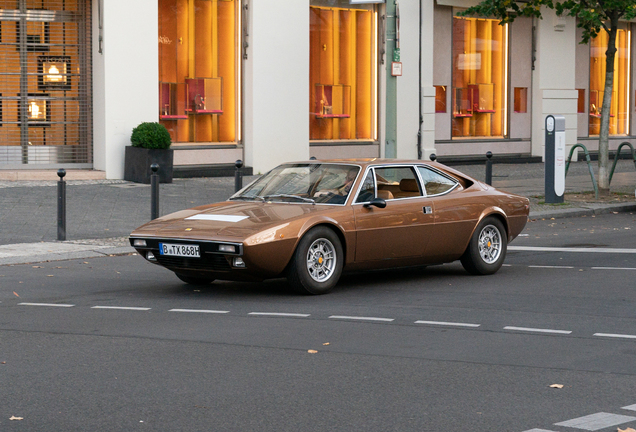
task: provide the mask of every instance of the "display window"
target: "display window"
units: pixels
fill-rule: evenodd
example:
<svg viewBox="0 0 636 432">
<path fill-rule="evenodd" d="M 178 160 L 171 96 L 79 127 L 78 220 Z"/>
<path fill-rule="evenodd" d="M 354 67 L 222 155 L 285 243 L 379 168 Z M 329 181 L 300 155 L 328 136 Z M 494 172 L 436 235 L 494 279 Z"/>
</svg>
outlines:
<svg viewBox="0 0 636 432">
<path fill-rule="evenodd" d="M 629 105 L 630 83 L 629 77 L 630 69 L 630 32 L 625 29 L 617 29 L 616 44 L 617 51 L 615 56 L 612 98 L 610 110 L 610 124 L 609 131 L 610 135 L 625 135 L 629 133 Z M 608 35 L 606 31 L 601 31 L 596 38 L 590 40 L 590 83 L 589 106 L 589 135 L 600 135 L 600 121 L 603 99 L 605 91 L 606 58 L 605 54 L 608 44 Z"/>
<path fill-rule="evenodd" d="M 310 11 L 310 69 L 309 90 L 310 140 L 333 140 L 337 141 L 364 140 L 377 140 L 377 15 L 373 5 L 350 5 L 348 1 L 341 0 L 331 1 L 312 0 Z"/>
<path fill-rule="evenodd" d="M 505 137 L 507 133 L 508 41 L 508 25 L 499 25 L 499 20 L 475 18 L 454 17 L 453 21 L 452 118 L 452 138 L 483 137 Z"/>
<path fill-rule="evenodd" d="M 160 121 L 168 130 L 175 145 L 184 144 L 195 144 L 237 143 L 239 139 L 239 77 L 240 71 L 239 36 L 240 2 L 236 0 L 159 0 L 159 103 L 158 112 Z"/>
<path fill-rule="evenodd" d="M 0 76 L 0 165 L 55 164 L 92 163 L 92 112 L 91 1 L 83 0 L 0 0 L 0 54 L 2 69 Z"/>
</svg>

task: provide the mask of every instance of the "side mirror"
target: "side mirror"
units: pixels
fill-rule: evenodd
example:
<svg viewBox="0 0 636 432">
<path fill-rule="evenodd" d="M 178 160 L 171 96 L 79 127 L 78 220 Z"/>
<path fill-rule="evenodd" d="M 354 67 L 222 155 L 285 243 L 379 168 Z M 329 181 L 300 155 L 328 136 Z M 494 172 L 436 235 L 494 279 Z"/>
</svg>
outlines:
<svg viewBox="0 0 636 432">
<path fill-rule="evenodd" d="M 372 199 L 369 203 L 364 204 L 365 209 L 371 207 L 369 206 L 374 206 L 380 208 L 385 208 L 386 206 L 386 201 L 381 198 L 377 197 Z"/>
</svg>

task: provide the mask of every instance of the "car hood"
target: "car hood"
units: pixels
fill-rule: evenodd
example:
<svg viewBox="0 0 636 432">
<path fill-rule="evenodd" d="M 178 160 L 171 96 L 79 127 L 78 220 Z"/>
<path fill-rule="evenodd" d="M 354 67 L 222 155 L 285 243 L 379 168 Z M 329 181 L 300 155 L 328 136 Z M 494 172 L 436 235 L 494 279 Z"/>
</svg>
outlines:
<svg viewBox="0 0 636 432">
<path fill-rule="evenodd" d="M 337 208 L 341 210 L 342 206 L 287 203 L 249 202 L 226 201 L 224 202 L 181 211 L 156 219 L 135 230 L 132 234 L 141 236 L 146 235 L 175 238 L 194 238 L 198 239 L 212 237 L 235 238 L 246 238 L 267 229 L 302 218 L 331 211 Z"/>
</svg>

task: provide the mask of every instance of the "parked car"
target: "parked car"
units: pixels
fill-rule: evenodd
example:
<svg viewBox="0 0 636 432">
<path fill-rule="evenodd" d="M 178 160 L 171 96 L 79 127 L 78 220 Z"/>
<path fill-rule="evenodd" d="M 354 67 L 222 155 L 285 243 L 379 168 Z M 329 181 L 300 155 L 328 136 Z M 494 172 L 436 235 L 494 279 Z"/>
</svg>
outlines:
<svg viewBox="0 0 636 432">
<path fill-rule="evenodd" d="M 327 293 L 335 286 L 343 271 L 444 263 L 460 260 L 469 273 L 479 275 L 493 274 L 500 268 L 506 256 L 507 244 L 521 232 L 528 220 L 529 199 L 501 191 L 436 162 L 369 159 L 365 160 L 331 160 L 288 163 L 278 166 L 223 202 L 188 209 L 155 219 L 132 232 L 130 239 L 132 246 L 148 261 L 173 271 L 179 279 L 190 284 L 208 284 L 216 279 L 261 281 L 265 279 L 286 276 L 291 286 L 299 292 L 313 294 Z"/>
</svg>

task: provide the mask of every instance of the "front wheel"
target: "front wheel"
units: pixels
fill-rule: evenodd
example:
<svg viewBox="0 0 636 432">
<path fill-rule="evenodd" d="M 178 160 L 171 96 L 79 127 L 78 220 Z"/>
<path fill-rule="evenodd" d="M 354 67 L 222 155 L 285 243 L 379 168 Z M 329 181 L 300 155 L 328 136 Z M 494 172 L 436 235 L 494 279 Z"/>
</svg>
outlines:
<svg viewBox="0 0 636 432">
<path fill-rule="evenodd" d="M 214 281 L 214 279 L 212 278 L 199 277 L 183 275 L 184 274 L 175 273 L 178 278 L 182 281 L 188 284 L 195 285 L 208 285 Z"/>
<path fill-rule="evenodd" d="M 498 271 L 504 261 L 507 250 L 507 234 L 503 224 L 499 219 L 491 216 L 483 219 L 474 232 L 467 248 L 460 260 L 465 270 L 472 274 L 479 275 L 484 275 L 493 274 Z"/>
<path fill-rule="evenodd" d="M 318 295 L 328 293 L 336 284 L 341 274 L 344 262 L 343 250 L 340 240 L 334 231 L 324 226 L 320 226 L 312 229 L 303 236 L 291 260 L 288 271 L 288 281 L 294 290 L 301 293 Z"/>
</svg>

